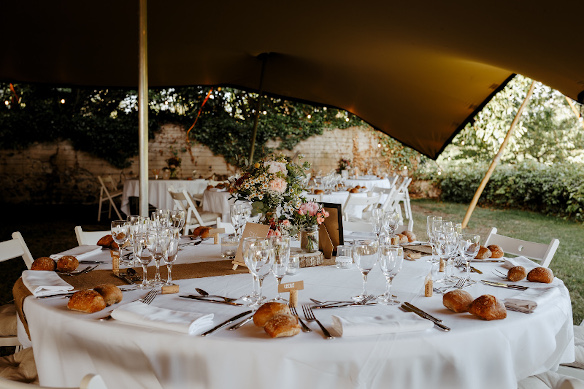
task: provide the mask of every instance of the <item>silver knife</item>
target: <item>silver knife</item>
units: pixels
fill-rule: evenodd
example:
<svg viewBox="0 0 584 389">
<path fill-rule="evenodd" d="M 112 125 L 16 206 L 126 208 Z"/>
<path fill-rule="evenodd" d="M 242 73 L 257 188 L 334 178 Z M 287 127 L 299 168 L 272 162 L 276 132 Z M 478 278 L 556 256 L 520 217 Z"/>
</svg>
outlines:
<svg viewBox="0 0 584 389">
<path fill-rule="evenodd" d="M 228 330 L 234 330 L 238 329 L 253 319 L 253 315 L 234 325 L 229 327 Z"/>
<path fill-rule="evenodd" d="M 209 330 L 201 334 L 203 337 L 208 335 L 220 328 L 237 320 L 253 312 L 249 310 L 234 316 L 231 318 L 223 322 Z"/>
<path fill-rule="evenodd" d="M 433 320 L 428 316 L 422 314 L 422 313 L 415 310 L 403 304 L 400 307 L 402 310 L 412 312 L 425 319 L 432 321 L 434 325 L 446 332 L 450 331 L 451 329 L 443 324 L 437 321 Z"/>
<path fill-rule="evenodd" d="M 243 304 L 229 301 L 221 300 L 217 300 L 201 297 L 203 296 L 187 295 L 181 295 L 178 297 L 184 298 L 188 298 L 200 301 L 215 303 L 224 304 L 235 306 L 243 306 Z"/>
<path fill-rule="evenodd" d="M 370 306 L 379 305 L 375 303 L 367 303 L 363 304 L 359 303 L 340 303 L 342 304 L 337 304 L 317 305 L 311 307 L 314 309 L 319 309 L 340 308 L 345 307 L 362 306 Z"/>
<path fill-rule="evenodd" d="M 417 311 L 422 314 L 426 316 L 431 320 L 433 321 L 442 322 L 442 320 L 435 317 L 420 309 L 408 302 L 405 302 L 402 304 L 414 311 Z"/>
<path fill-rule="evenodd" d="M 486 285 L 497 287 L 507 288 L 519 290 L 524 290 L 528 289 L 528 287 L 520 285 L 502 283 L 485 280 L 481 280 L 482 283 Z"/>
</svg>

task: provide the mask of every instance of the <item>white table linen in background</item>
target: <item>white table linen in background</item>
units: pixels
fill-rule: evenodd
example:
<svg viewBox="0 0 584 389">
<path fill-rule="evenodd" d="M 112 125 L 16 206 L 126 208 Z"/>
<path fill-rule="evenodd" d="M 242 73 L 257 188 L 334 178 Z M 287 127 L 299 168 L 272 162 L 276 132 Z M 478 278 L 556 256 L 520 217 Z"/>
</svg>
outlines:
<svg viewBox="0 0 584 389">
<path fill-rule="evenodd" d="M 203 192 L 208 185 L 208 181 L 204 179 L 188 180 L 156 180 L 150 179 L 148 182 L 148 203 L 159 209 L 174 209 L 174 203 L 167 190 L 172 187 L 177 191 L 181 191 L 185 189 L 192 194 L 199 194 Z M 130 202 L 129 197 L 139 197 L 139 180 L 126 180 L 124 183 L 121 205 L 121 209 L 126 215 L 130 215 Z"/>
<path fill-rule="evenodd" d="M 369 191 L 375 187 L 384 188 L 391 188 L 391 184 L 388 178 L 381 179 L 376 176 L 362 176 L 358 178 L 352 178 L 344 180 L 346 187 L 353 187 L 357 186 L 366 187 Z"/>
<path fill-rule="evenodd" d="M 222 221 L 231 223 L 230 214 L 230 205 L 235 202 L 235 198 L 230 199 L 232 196 L 228 191 L 224 190 L 205 190 L 203 194 L 203 198 L 202 205 L 203 211 L 207 212 L 211 212 L 220 213 L 222 216 Z"/>
<path fill-rule="evenodd" d="M 208 337 L 192 336 L 122 323 L 115 320 L 100 322 L 94 319 L 105 315 L 109 309 L 91 315 L 68 311 L 62 298 L 42 299 L 26 298 L 24 306 L 32 336 L 36 363 L 42 385 L 75 386 L 86 373 L 100 373 L 109 388 L 280 388 L 397 388 L 404 389 L 453 388 L 470 389 L 515 388 L 518 380 L 556 367 L 558 363 L 572 361 L 574 356 L 572 314 L 569 295 L 561 280 L 556 280 L 560 295 L 530 315 L 509 311 L 506 320 L 483 321 L 467 313 L 455 314 L 443 307 L 441 294 L 428 298 L 423 296 L 423 283 L 431 265 L 422 258 L 414 262 L 407 261 L 394 281 L 392 291 L 400 301 L 408 301 L 444 321 L 453 330 L 444 332 L 434 328 L 419 332 L 324 339 L 318 325 L 308 324 L 314 331 L 289 338 L 270 339 L 261 328 L 248 324 L 236 331 L 219 330 Z M 308 303 L 310 296 L 319 300 L 336 300 L 347 299 L 361 292 L 361 274 L 357 269 L 343 270 L 332 267 L 301 268 L 297 275 L 284 277 L 284 282 L 304 280 L 305 289 L 300 292 L 300 303 Z M 211 293 L 237 297 L 251 292 L 251 274 L 240 274 L 176 281 L 182 294 L 196 293 L 194 287 L 200 287 Z M 151 305 L 179 311 L 215 314 L 215 324 L 243 311 L 247 308 L 200 302 L 171 295 L 158 295 Z M 333 314 L 345 317 L 386 315 L 400 312 L 397 306 L 377 306 L 314 310 L 315 314 L 331 331 Z M 466 290 L 474 297 L 489 293 L 501 300 L 518 295 L 521 291 L 490 287 L 478 283 Z M 369 275 L 368 292 L 378 294 L 383 292 L 385 280 L 377 267 Z M 501 264 L 472 264 L 484 271 L 484 275 L 471 275 L 477 279 L 500 280 L 490 273 Z M 270 298 L 276 296 L 276 280 L 269 276 L 264 283 L 263 292 Z M 183 253 L 216 250 L 218 260 L 219 247 L 200 245 Z M 145 291 L 124 292 L 124 303 L 143 296 Z"/>
</svg>

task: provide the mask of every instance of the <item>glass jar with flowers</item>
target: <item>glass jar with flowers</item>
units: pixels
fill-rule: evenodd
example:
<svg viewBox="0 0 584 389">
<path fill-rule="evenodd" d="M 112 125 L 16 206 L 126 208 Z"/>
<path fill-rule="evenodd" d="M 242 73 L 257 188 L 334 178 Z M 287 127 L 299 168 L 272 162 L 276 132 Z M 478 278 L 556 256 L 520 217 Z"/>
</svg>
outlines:
<svg viewBox="0 0 584 389">
<path fill-rule="evenodd" d="M 318 226 L 324 222 L 325 218 L 329 216 L 329 214 L 320 204 L 309 201 L 304 203 L 293 213 L 293 222 L 300 232 L 300 241 L 302 249 L 307 252 L 315 252 L 319 249 L 318 230 Z"/>
<path fill-rule="evenodd" d="M 265 224 L 269 224 L 271 228 L 270 234 L 275 235 L 285 233 L 293 227 L 290 222 L 293 212 L 301 205 L 304 200 L 303 194 L 305 190 L 306 172 L 310 166 L 306 161 L 300 164 L 290 161 L 287 156 L 279 155 L 265 158 L 255 163 L 245 173 L 230 178 L 230 191 L 237 199 L 249 201 L 252 205 L 252 215 L 262 214 L 260 221 Z"/>
</svg>

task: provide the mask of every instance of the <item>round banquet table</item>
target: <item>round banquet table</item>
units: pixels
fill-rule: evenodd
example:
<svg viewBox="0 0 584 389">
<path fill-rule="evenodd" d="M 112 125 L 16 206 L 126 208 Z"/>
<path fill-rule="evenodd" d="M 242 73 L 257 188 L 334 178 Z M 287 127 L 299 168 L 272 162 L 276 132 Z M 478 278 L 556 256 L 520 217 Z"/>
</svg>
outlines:
<svg viewBox="0 0 584 389">
<path fill-rule="evenodd" d="M 39 299 L 29 296 L 23 302 L 30 331 L 41 386 L 75 386 L 86 373 L 101 374 L 109 388 L 303 388 L 462 388 L 516 388 L 517 380 L 557 367 L 558 363 L 572 361 L 574 357 L 572 315 L 569 294 L 562 281 L 556 278 L 553 285 L 560 290 L 560 297 L 540 306 L 531 315 L 509 311 L 506 320 L 483 321 L 467 313 L 455 314 L 443 308 L 441 294 L 428 298 L 423 296 L 423 283 L 431 265 L 422 258 L 414 262 L 406 261 L 394 281 L 393 292 L 402 301 L 408 301 L 442 320 L 452 331 L 444 333 L 435 327 L 417 332 L 324 339 L 318 326 L 308 323 L 313 331 L 288 338 L 272 339 L 250 322 L 235 332 L 221 329 L 206 337 L 185 334 L 110 320 L 99 321 L 112 307 L 92 315 L 69 311 L 66 307 L 67 300 L 63 297 Z M 303 280 L 305 289 L 300 292 L 300 302 L 307 304 L 310 297 L 322 300 L 344 300 L 361 292 L 361 274 L 357 269 L 343 270 L 330 266 L 302 268 L 295 276 L 285 276 L 284 282 Z M 211 293 L 236 297 L 251 292 L 251 275 L 242 274 L 179 280 L 180 294 L 196 294 L 194 287 L 201 287 Z M 180 298 L 176 293 L 157 296 L 152 305 L 175 310 L 215 314 L 215 324 L 247 309 Z M 330 329 L 332 316 L 371 316 L 399 312 L 398 306 L 373 306 L 315 310 L 316 316 Z M 206 242 L 196 247 L 190 247 L 179 254 L 179 261 L 188 262 L 221 260 L 218 246 Z M 466 289 L 475 297 L 488 293 L 502 299 L 515 295 L 518 291 L 477 284 Z M 384 280 L 377 266 L 369 275 L 369 292 L 383 292 Z M 490 271 L 500 264 L 472 264 L 485 272 L 472 278 L 496 280 Z M 275 297 L 276 284 L 271 276 L 264 281 L 265 296 Z M 123 304 L 143 296 L 144 290 L 125 291 Z M 531 288 L 541 286 L 526 282 Z"/>
<path fill-rule="evenodd" d="M 174 209 L 174 203 L 168 192 L 169 188 L 173 188 L 177 191 L 181 191 L 185 189 L 192 194 L 198 194 L 203 193 L 209 182 L 205 179 L 185 180 L 158 180 L 150 179 L 148 182 L 148 195 L 149 203 L 159 209 Z M 121 209 L 126 215 L 130 215 L 130 197 L 139 197 L 139 180 L 126 180 L 124 183 L 121 204 Z"/>
</svg>

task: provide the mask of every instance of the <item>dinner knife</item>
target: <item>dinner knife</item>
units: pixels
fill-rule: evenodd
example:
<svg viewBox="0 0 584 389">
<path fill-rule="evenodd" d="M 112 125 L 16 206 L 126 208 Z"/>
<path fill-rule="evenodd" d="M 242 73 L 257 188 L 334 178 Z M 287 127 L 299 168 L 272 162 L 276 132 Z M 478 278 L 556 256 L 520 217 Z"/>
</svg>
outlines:
<svg viewBox="0 0 584 389">
<path fill-rule="evenodd" d="M 253 319 L 253 316 L 251 316 L 234 325 L 229 327 L 228 330 L 234 330 L 238 329 Z"/>
<path fill-rule="evenodd" d="M 427 317 L 431 320 L 433 321 L 442 322 L 442 320 L 437 318 L 422 310 L 408 302 L 404 302 L 403 305 L 404 305 L 412 310 L 416 311 Z"/>
<path fill-rule="evenodd" d="M 482 283 L 489 286 L 506 288 L 520 290 L 524 290 L 528 289 L 528 287 L 520 285 L 502 283 L 485 280 L 481 280 Z"/>
<path fill-rule="evenodd" d="M 188 298 L 200 301 L 215 303 L 224 304 L 235 306 L 243 306 L 243 304 L 229 301 L 221 300 L 217 300 L 201 297 L 203 296 L 187 295 L 181 295 L 178 297 L 184 298 Z"/>
<path fill-rule="evenodd" d="M 221 323 L 209 330 L 201 334 L 203 337 L 208 335 L 212 333 L 218 329 L 235 321 L 253 312 L 251 311 L 253 310 L 249 310 L 234 316 L 225 321 Z M 179 296 L 182 297 L 186 297 L 184 296 Z"/>
<path fill-rule="evenodd" d="M 431 319 L 429 315 L 425 315 L 421 312 L 415 310 L 409 307 L 404 303 L 399 307 L 403 310 L 415 313 L 416 314 L 422 318 L 428 320 L 433 321 L 434 325 L 446 332 L 450 331 L 451 329 L 440 322 Z"/>
</svg>

